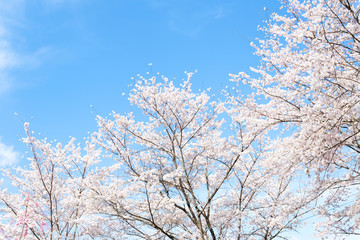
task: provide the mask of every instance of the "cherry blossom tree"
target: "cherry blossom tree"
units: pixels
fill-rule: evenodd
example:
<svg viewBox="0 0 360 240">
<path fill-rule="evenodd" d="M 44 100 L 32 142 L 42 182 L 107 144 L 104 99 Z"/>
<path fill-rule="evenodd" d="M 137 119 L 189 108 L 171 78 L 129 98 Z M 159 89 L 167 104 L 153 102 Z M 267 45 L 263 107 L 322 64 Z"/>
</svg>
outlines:
<svg viewBox="0 0 360 240">
<path fill-rule="evenodd" d="M 90 170 L 91 166 L 97 163 L 100 151 L 96 149 L 94 144 L 88 143 L 84 149 L 76 146 L 72 138 L 68 144 L 64 146 L 58 142 L 54 148 L 46 139 L 42 140 L 38 140 L 34 138 L 28 128 L 27 122 L 25 128 L 27 136 L 24 141 L 30 148 L 29 166 L 26 168 L 17 167 L 14 171 L 7 170 L 3 170 L 3 176 L 6 176 L 15 189 L 9 190 L 3 188 L 0 193 L 0 210 L 2 213 L 0 219 L 0 239 L 78 239 L 83 236 L 91 236 L 95 234 L 94 227 L 86 221 L 88 217 L 84 203 L 86 196 L 86 191 L 83 182 Z"/>
<path fill-rule="evenodd" d="M 227 109 L 231 102 L 211 101 L 206 92 L 197 93 L 191 92 L 190 73 L 187 78 L 180 87 L 175 87 L 174 83 L 164 78 L 159 80 L 155 77 L 149 79 L 139 78 L 130 96 L 130 101 L 141 109 L 146 117 L 139 121 L 131 114 L 124 116 L 114 113 L 111 119 L 98 118 L 99 131 L 93 135 L 94 141 L 104 149 L 118 164 L 113 166 L 113 171 L 96 184 L 88 183 L 95 190 L 99 214 L 112 220 L 112 227 L 119 223 L 120 235 L 136 236 L 143 239 L 272 239 L 280 237 L 282 233 L 297 226 L 301 216 L 312 209 L 311 204 L 316 198 L 314 194 L 297 188 L 292 184 L 292 180 L 300 176 L 293 170 L 279 173 L 264 156 L 263 146 L 267 141 L 252 134 L 240 133 L 242 122 L 235 122 L 230 126 L 236 134 L 228 136 L 222 132 L 226 124 L 223 118 L 236 119 L 236 113 Z"/>
<path fill-rule="evenodd" d="M 259 77 L 250 77 L 244 73 L 232 76 L 235 81 L 242 81 L 252 87 L 255 92 L 247 98 L 235 97 L 239 103 L 236 111 L 248 113 L 241 116 L 246 121 L 247 129 L 255 134 L 269 134 L 273 129 L 279 139 L 268 145 L 267 149 L 273 149 L 271 157 L 281 165 L 286 166 L 290 164 L 306 170 L 308 175 L 316 177 L 316 188 L 327 190 L 329 197 L 319 209 L 319 213 L 330 220 L 320 229 L 323 233 L 348 234 L 360 234 L 359 223 L 360 210 L 357 204 L 359 200 L 360 106 L 359 62 L 360 56 L 360 24 L 359 20 L 360 6 L 359 2 L 354 0 L 323 0 L 307 1 L 289 0 L 282 1 L 284 13 L 273 13 L 267 26 L 261 29 L 265 32 L 266 37 L 253 45 L 262 62 L 261 67 L 251 69 Z"/>
<path fill-rule="evenodd" d="M 307 214 L 323 216 L 326 221 L 318 225 L 318 232 L 325 237 L 330 234 L 349 235 L 360 234 L 359 182 L 360 178 L 359 156 L 360 108 L 359 61 L 360 55 L 360 2 L 353 0 L 284 0 L 281 11 L 273 14 L 263 29 L 265 37 L 253 45 L 261 59 L 261 66 L 253 69 L 253 78 L 244 73 L 230 75 L 240 88 L 244 84 L 252 87 L 253 93 L 246 97 L 228 92 L 221 100 L 210 97 L 206 91 L 192 92 L 190 72 L 180 85 L 159 76 L 138 78 L 128 100 L 141 111 L 123 115 L 113 112 L 109 118 L 97 117 L 98 129 L 82 149 L 72 138 L 65 146 L 34 138 L 26 123 L 26 137 L 24 141 L 30 148 L 29 166 L 3 171 L 1 175 L 14 185 L 15 190 L 0 189 L 0 235 L 2 239 L 231 239 L 279 239 L 302 225 Z"/>
<path fill-rule="evenodd" d="M 188 77 L 178 88 L 166 78 L 155 77 L 148 79 L 140 77 L 130 96 L 130 102 L 142 110 L 141 121 L 136 120 L 135 114 L 121 115 L 114 113 L 110 119 L 98 117 L 99 131 L 93 134 L 91 142 L 83 149 L 75 145 L 73 138 L 64 148 L 59 142 L 54 148 L 47 140 L 36 140 L 26 127 L 27 137 L 23 140 L 31 148 L 30 169 L 18 167 L 15 171 L 4 171 L 16 188 L 15 192 L 1 191 L 1 205 L 0 234 L 5 239 L 270 239 L 279 238 L 299 225 L 302 216 L 313 209 L 317 196 L 303 187 L 299 188 L 293 184 L 294 180 L 301 181 L 299 172 L 291 168 L 286 173 L 277 171 L 277 166 L 266 157 L 268 153 L 263 149 L 269 139 L 242 132 L 243 122 L 238 121 L 240 112 L 233 112 L 232 101 L 211 100 L 206 92 L 192 93 L 190 79 L 191 73 Z M 228 127 L 234 134 L 223 133 L 224 127 Z"/>
</svg>

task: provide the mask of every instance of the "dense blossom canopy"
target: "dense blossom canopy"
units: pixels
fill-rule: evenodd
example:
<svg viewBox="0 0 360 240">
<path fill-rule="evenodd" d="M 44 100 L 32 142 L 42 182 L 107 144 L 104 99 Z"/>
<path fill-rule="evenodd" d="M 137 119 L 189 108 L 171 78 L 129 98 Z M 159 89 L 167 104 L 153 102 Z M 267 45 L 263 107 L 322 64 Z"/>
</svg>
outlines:
<svg viewBox="0 0 360 240">
<path fill-rule="evenodd" d="M 238 87 L 234 93 L 229 91 L 219 100 L 209 96 L 206 91 L 193 93 L 191 86 L 191 73 L 187 73 L 187 79 L 180 84 L 159 76 L 137 79 L 128 100 L 142 111 L 141 117 L 132 113 L 121 115 L 114 112 L 109 118 L 97 117 L 98 129 L 86 143 L 77 145 L 73 138 L 65 145 L 34 138 L 26 122 L 24 142 L 30 147 L 29 167 L 2 171 L 3 177 L 14 185 L 16 190 L 0 189 L 0 239 L 233 239 L 267 239 L 285 238 L 302 225 L 309 216 L 321 216 L 323 221 L 317 226 L 318 236 L 334 238 L 360 234 L 359 182 L 360 178 L 360 86 L 359 82 L 360 64 L 360 2 L 353 0 L 284 0 L 279 13 L 272 14 L 265 27 L 260 29 L 265 32 L 265 38 L 253 44 L 262 63 L 250 73 L 230 74 Z M 253 91 L 249 96 L 242 96 L 240 91 L 243 84 L 251 86 Z"/>
</svg>

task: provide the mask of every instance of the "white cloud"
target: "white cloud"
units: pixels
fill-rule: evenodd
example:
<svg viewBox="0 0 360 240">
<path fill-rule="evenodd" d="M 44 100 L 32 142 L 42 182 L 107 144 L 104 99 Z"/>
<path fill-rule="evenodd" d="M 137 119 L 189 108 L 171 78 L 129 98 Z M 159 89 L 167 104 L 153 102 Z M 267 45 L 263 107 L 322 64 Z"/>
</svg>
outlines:
<svg viewBox="0 0 360 240">
<path fill-rule="evenodd" d="M 8 71 L 19 65 L 20 65 L 20 59 L 21 59 L 11 47 L 9 43 L 5 40 L 1 38 L 1 33 L 0 35 L 0 96 L 2 95 L 10 89 L 12 85 L 11 81 L 11 77 L 9 76 Z"/>
<path fill-rule="evenodd" d="M 83 1 L 81 0 L 42 0 L 40 1 L 46 9 L 51 11 L 52 10 L 56 10 L 63 7 L 69 7 L 75 6 Z"/>
<path fill-rule="evenodd" d="M 170 16 L 169 25 L 172 30 L 184 35 L 190 36 L 194 36 L 198 34 L 212 22 L 216 20 L 220 19 L 226 16 L 226 12 L 222 6 L 214 6 L 212 7 L 204 8 L 195 10 L 184 8 L 174 9 L 170 12 Z"/>
<path fill-rule="evenodd" d="M 19 154 L 15 151 L 13 146 L 8 146 L 1 142 L 1 138 L 0 141 L 0 167 L 2 167 L 10 165 L 16 163 L 18 160 L 18 156 Z"/>
<path fill-rule="evenodd" d="M 9 79 L 11 79 L 6 73 L 2 73 L 0 70 L 0 96 L 1 96 L 7 92 L 7 91 L 11 89 L 11 80 Z"/>
<path fill-rule="evenodd" d="M 206 1 L 178 0 L 169 1 L 167 0 L 143 0 L 153 8 L 163 13 L 167 13 L 167 17 L 168 25 L 171 30 L 183 35 L 190 37 L 193 37 L 197 35 L 210 24 L 214 21 L 226 17 L 231 11 L 231 5 L 224 3 L 220 1 L 213 4 L 209 3 L 208 5 Z"/>
<path fill-rule="evenodd" d="M 43 47 L 31 52 L 22 52 L 17 49 L 16 48 L 18 41 L 22 38 L 21 34 L 19 37 L 20 30 L 25 27 L 27 23 L 25 11 L 27 2 L 24 0 L 14 0 L 10 1 L 6 0 L 0 0 L 0 97 L 2 96 L 12 89 L 16 83 L 16 79 L 13 79 L 11 72 L 12 70 L 22 68 L 31 68 L 39 66 L 49 52 L 49 48 Z M 56 2 L 61 0 L 41 0 L 45 2 Z"/>
<path fill-rule="evenodd" d="M 14 37 L 12 31 L 14 26 L 19 26 L 21 21 L 21 17 L 24 3 L 20 0 L 8 1 L 0 0 L 0 97 L 9 90 L 11 89 L 12 85 L 11 77 L 9 71 L 20 65 L 22 57 L 16 51 L 13 47 L 11 43 Z"/>
<path fill-rule="evenodd" d="M 50 4 L 62 4 L 67 2 L 67 3 L 71 2 L 69 3 L 74 2 L 75 2 L 78 0 L 46 0 L 48 1 L 43 1 Z"/>
<path fill-rule="evenodd" d="M 17 55 L 11 48 L 10 44 L 6 40 L 2 40 L 1 42 L 0 40 L 0 71 L 3 70 L 10 69 L 14 67 L 20 63 L 20 59 Z"/>
</svg>

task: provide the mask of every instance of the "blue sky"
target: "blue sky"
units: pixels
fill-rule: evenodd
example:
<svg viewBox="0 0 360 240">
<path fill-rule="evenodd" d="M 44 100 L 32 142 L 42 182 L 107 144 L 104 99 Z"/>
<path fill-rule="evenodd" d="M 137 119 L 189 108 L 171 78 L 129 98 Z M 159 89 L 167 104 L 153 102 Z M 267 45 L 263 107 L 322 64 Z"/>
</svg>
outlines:
<svg viewBox="0 0 360 240">
<path fill-rule="evenodd" d="M 70 135 L 80 139 L 96 129 L 95 117 L 89 106 L 93 105 L 99 114 L 105 116 L 113 110 L 121 113 L 133 110 L 122 93 L 128 93 L 131 77 L 148 72 L 157 72 L 180 81 L 184 76 L 184 71 L 199 70 L 193 79 L 194 87 L 204 89 L 211 87 L 216 92 L 228 84 L 228 74 L 248 70 L 250 66 L 255 66 L 259 63 L 248 43 L 261 35 L 257 30 L 257 26 L 262 24 L 271 11 L 277 11 L 279 4 L 276 0 L 256 0 L 252 1 L 232 0 L 217 1 L 213 0 L 120 0 L 106 1 L 84 0 L 0 0 L 0 127 L 0 166 L 13 162 L 22 163 L 21 155 L 27 149 L 19 140 L 24 134 L 22 121 L 31 121 L 31 129 L 50 139 L 66 140 Z"/>
<path fill-rule="evenodd" d="M 132 82 L 131 77 L 149 72 L 157 73 L 180 80 L 185 77 L 184 71 L 198 71 L 193 78 L 193 86 L 197 89 L 206 89 L 210 87 L 217 93 L 228 84 L 229 73 L 237 73 L 241 71 L 249 71 L 249 67 L 259 65 L 259 59 L 253 55 L 254 50 L 248 43 L 263 35 L 257 31 L 257 26 L 262 25 L 271 12 L 278 10 L 280 3 L 276 0 L 216 0 L 114 0 L 110 1 L 90 0 L 0 0 L 0 167 L 6 167 L 12 163 L 20 165 L 27 164 L 22 155 L 27 149 L 19 139 L 24 137 L 23 121 L 31 122 L 31 129 L 45 137 L 66 141 L 70 135 L 80 140 L 96 129 L 95 115 L 89 105 L 94 106 L 98 114 L 106 116 L 113 110 L 120 113 L 128 112 L 133 110 L 123 93 L 128 93 Z M 292 239 L 311 239 L 312 232 L 305 229 Z"/>
</svg>

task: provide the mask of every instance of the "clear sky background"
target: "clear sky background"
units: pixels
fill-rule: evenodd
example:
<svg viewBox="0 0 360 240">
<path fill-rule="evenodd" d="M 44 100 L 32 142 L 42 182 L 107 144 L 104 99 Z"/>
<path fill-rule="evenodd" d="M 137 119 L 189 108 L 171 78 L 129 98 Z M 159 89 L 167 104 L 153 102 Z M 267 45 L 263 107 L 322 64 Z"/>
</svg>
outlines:
<svg viewBox="0 0 360 240">
<path fill-rule="evenodd" d="M 229 74 L 249 70 L 249 66 L 255 66 L 259 64 L 258 58 L 253 55 L 254 49 L 248 44 L 261 34 L 256 30 L 272 12 L 278 10 L 279 2 L 275 0 L 255 0 L 251 1 L 239 0 L 114 0 L 110 1 L 80 0 L 0 0 L 0 166 L 16 161 L 21 165 L 21 155 L 27 149 L 19 140 L 24 134 L 22 121 L 31 122 L 31 129 L 50 139 L 67 140 L 70 135 L 80 139 L 96 129 L 95 117 L 89 106 L 93 105 L 100 115 L 107 116 L 112 110 L 121 113 L 133 110 L 122 92 L 128 93 L 130 89 L 131 77 L 148 72 L 158 73 L 180 80 L 185 77 L 184 71 L 199 70 L 193 79 L 194 87 L 204 89 L 211 87 L 215 91 L 219 91 L 228 84 Z M 18 112 L 18 118 L 13 114 Z"/>
<path fill-rule="evenodd" d="M 248 43 L 263 35 L 256 30 L 273 11 L 277 11 L 280 5 L 277 0 L 114 0 L 0 0 L 0 166 L 6 167 L 10 164 L 23 165 L 27 162 L 21 157 L 27 149 L 19 139 L 24 137 L 23 121 L 31 122 L 31 129 L 45 137 L 66 141 L 70 135 L 80 140 L 96 129 L 95 115 L 89 105 L 94 106 L 98 114 L 106 116 L 113 110 L 120 113 L 128 112 L 133 110 L 123 93 L 128 93 L 130 89 L 128 85 L 132 83 L 131 77 L 149 72 L 161 74 L 179 81 L 185 77 L 184 72 L 198 70 L 193 79 L 194 89 L 205 89 L 210 87 L 217 93 L 228 84 L 228 73 L 249 72 L 249 67 L 259 65 L 259 58 L 253 55 L 254 50 Z M 298 234 L 299 239 L 312 239 L 310 232 L 305 229 Z"/>
</svg>

